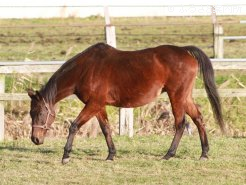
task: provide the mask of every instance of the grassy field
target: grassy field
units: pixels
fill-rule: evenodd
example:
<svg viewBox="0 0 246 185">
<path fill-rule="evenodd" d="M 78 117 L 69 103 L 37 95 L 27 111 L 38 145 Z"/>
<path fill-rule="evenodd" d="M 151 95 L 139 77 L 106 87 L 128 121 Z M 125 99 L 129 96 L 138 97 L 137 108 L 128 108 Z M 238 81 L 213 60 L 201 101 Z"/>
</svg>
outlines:
<svg viewBox="0 0 246 185">
<path fill-rule="evenodd" d="M 201 105 L 207 130 L 209 134 L 210 149 L 208 161 L 199 161 L 201 150 L 199 138 L 196 132 L 196 128 L 192 125 L 194 131 L 192 136 L 184 136 L 181 142 L 176 157 L 168 161 L 160 160 L 171 144 L 173 129 L 173 117 L 165 123 L 157 123 L 156 119 L 160 116 L 163 105 L 171 112 L 168 100 L 158 100 L 148 105 L 134 110 L 135 121 L 134 125 L 136 133 L 133 138 L 123 137 L 118 137 L 118 109 L 111 107 L 107 108 L 116 146 L 118 150 L 115 162 L 108 162 L 104 161 L 107 155 L 107 147 L 104 139 L 101 135 L 94 139 L 82 138 L 83 130 L 75 141 L 70 163 L 66 165 L 61 165 L 61 158 L 70 121 L 74 119 L 83 105 L 77 101 L 61 101 L 57 107 L 57 117 L 54 127 L 55 137 L 48 138 L 43 146 L 34 146 L 29 139 L 30 131 L 29 102 L 6 102 L 5 110 L 7 114 L 5 118 L 6 128 L 6 141 L 0 143 L 0 167 L 1 185 L 12 185 L 75 184 L 91 184 L 95 185 L 110 184 L 196 184 L 217 184 L 236 185 L 246 184 L 246 127 L 245 123 L 246 115 L 246 98 L 233 97 L 235 98 L 222 98 L 225 121 L 232 137 L 224 137 L 220 136 L 218 129 L 214 122 L 211 109 L 207 99 L 197 97 L 196 102 Z M 104 18 L 96 16 L 82 19 L 77 18 L 57 19 L 0 19 L 0 61 L 59 60 L 66 60 L 84 49 L 97 42 L 105 42 L 104 29 Z M 112 24 L 116 26 L 117 44 L 118 49 L 132 50 L 155 46 L 162 44 L 189 45 L 196 45 L 202 48 L 209 56 L 213 58 L 213 30 L 210 17 L 144 17 L 139 18 L 112 18 Z M 25 92 L 26 88 L 31 87 L 38 89 L 47 81 L 51 74 L 15 74 L 6 76 L 6 92 Z M 216 71 L 216 82 L 219 88 L 246 88 L 246 76 L 245 71 Z M 245 16 L 237 17 L 218 17 L 218 21 L 223 25 L 225 35 L 246 35 L 245 24 L 238 24 L 239 20 L 245 20 Z M 234 58 L 246 58 L 245 48 L 246 42 L 231 40 L 225 42 L 225 57 Z M 203 88 L 200 78 L 197 78 L 196 88 Z"/>
<path fill-rule="evenodd" d="M 16 184 L 21 185 L 40 184 L 85 184 L 89 185 L 118 184 L 144 184 L 148 185 L 155 184 L 194 184 L 239 185 L 246 184 L 246 140 L 221 137 L 210 136 L 210 149 L 208 161 L 198 161 L 201 151 L 198 136 L 184 136 L 180 144 L 176 157 L 168 161 L 160 160 L 170 145 L 172 137 L 168 136 L 154 136 L 142 137 L 138 136 L 133 138 L 121 137 L 114 137 L 115 143 L 118 149 L 117 157 L 114 162 L 106 162 L 107 148 L 103 137 L 99 137 L 95 139 L 86 139 L 76 138 L 71 157 L 71 162 L 65 165 L 61 165 L 61 158 L 65 139 L 48 139 L 43 146 L 36 146 L 32 144 L 30 140 L 25 140 L 11 141 L 0 143 L 0 168 L 1 184 L 4 185 Z"/>
<path fill-rule="evenodd" d="M 65 60 L 83 50 L 93 44 L 105 41 L 104 26 L 104 18 L 99 16 L 93 16 L 86 18 L 74 18 L 60 19 L 56 18 L 50 19 L 0 19 L 0 60 Z M 150 17 L 128 18 L 112 18 L 112 24 L 116 26 L 117 45 L 118 49 L 133 50 L 165 44 L 182 45 L 195 45 L 200 47 L 211 57 L 213 57 L 213 26 L 211 23 L 211 17 Z M 239 24 L 239 20 L 245 20 L 245 16 L 224 16 L 218 18 L 219 23 L 224 27 L 224 35 L 234 35 L 232 36 L 246 35 L 246 24 Z M 246 58 L 245 50 L 237 48 L 245 48 L 246 42 L 242 40 L 231 40 L 225 42 L 225 58 Z"/>
</svg>

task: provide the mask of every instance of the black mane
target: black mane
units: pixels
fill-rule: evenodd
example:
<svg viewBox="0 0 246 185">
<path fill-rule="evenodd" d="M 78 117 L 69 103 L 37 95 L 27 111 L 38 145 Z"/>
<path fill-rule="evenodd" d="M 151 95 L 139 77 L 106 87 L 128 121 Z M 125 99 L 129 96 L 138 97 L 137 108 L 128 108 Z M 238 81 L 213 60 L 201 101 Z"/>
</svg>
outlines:
<svg viewBox="0 0 246 185">
<path fill-rule="evenodd" d="M 42 87 L 40 91 L 41 94 L 45 100 L 48 104 L 54 104 L 56 95 L 57 95 L 56 74 L 56 72 L 50 79 L 47 83 L 47 84 Z"/>
</svg>

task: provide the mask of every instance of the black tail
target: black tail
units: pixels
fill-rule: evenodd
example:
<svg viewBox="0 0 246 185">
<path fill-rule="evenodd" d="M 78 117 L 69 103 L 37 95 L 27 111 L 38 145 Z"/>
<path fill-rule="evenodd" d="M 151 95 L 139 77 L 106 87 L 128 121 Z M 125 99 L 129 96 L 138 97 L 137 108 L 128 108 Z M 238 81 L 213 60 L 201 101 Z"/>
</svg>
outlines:
<svg viewBox="0 0 246 185">
<path fill-rule="evenodd" d="M 203 78 L 204 83 L 206 92 L 207 92 L 208 97 L 213 110 L 214 115 L 223 133 L 225 132 L 225 127 L 222 115 L 222 112 L 220 100 L 215 83 L 214 76 L 214 71 L 210 60 L 208 56 L 200 49 L 194 46 L 185 46 L 187 47 L 182 47 L 186 50 L 194 57 L 195 57 L 199 64 L 200 72 Z"/>
</svg>

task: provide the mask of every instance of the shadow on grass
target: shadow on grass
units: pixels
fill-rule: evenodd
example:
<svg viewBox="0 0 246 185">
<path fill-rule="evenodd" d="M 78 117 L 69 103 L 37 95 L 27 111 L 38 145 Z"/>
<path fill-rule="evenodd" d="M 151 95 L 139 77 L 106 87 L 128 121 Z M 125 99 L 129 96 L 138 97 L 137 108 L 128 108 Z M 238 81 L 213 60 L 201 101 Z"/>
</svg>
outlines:
<svg viewBox="0 0 246 185">
<path fill-rule="evenodd" d="M 52 154 L 57 153 L 57 151 L 53 149 L 47 148 L 33 148 L 14 146 L 0 146 L 0 150 L 16 151 L 17 152 L 28 152 L 37 153 Z"/>
<path fill-rule="evenodd" d="M 104 158 L 101 158 L 101 155 L 99 154 L 103 153 L 103 150 L 93 149 L 75 149 L 77 150 L 72 150 L 71 155 L 72 158 L 75 158 L 79 160 L 87 160 L 100 161 L 104 161 Z M 106 157 L 105 158 L 106 160 Z"/>
<path fill-rule="evenodd" d="M 84 155 L 88 156 L 96 156 L 100 154 L 98 153 L 104 152 L 102 150 L 94 149 L 75 149 L 77 150 L 72 150 L 72 153 L 75 155 L 79 155 L 77 156 L 82 155 L 86 154 Z"/>
<path fill-rule="evenodd" d="M 161 159 L 164 155 L 166 153 L 160 153 L 156 151 L 134 150 L 128 149 L 130 150 L 124 149 L 118 149 L 116 153 L 116 158 L 123 158 L 130 157 L 143 156 L 145 158 L 144 156 L 154 157 L 156 158 L 160 158 Z M 96 149 L 77 149 L 73 151 L 72 150 L 72 154 L 78 157 L 81 156 L 92 159 L 93 160 L 105 160 L 108 154 L 107 152 L 105 155 L 105 159 L 98 159 L 97 157 L 101 156 L 102 153 L 105 153 L 106 149 L 105 151 Z"/>
<path fill-rule="evenodd" d="M 0 152 L 5 154 L 2 156 L 6 156 L 2 159 L 5 160 L 9 160 L 10 162 L 23 164 L 23 162 L 26 163 L 28 162 L 40 164 L 53 164 L 53 162 L 54 161 L 50 160 L 49 156 L 56 156 L 57 152 L 55 149 L 45 148 L 34 148 L 22 146 L 0 146 Z"/>
</svg>

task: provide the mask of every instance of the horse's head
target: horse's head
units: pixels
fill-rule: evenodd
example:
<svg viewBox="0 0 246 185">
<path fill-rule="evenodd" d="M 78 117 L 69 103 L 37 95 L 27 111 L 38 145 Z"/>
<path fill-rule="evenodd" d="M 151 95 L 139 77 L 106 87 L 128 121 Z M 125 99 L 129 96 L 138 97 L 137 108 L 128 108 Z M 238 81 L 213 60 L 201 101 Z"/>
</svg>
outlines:
<svg viewBox="0 0 246 185">
<path fill-rule="evenodd" d="M 31 108 L 30 113 L 32 120 L 32 129 L 31 140 L 37 145 L 43 144 L 45 135 L 46 135 L 47 130 L 49 130 L 52 123 L 54 122 L 55 118 L 55 113 L 54 108 L 49 105 L 45 100 L 44 98 L 38 91 L 28 90 L 27 92 L 31 99 Z"/>
</svg>

